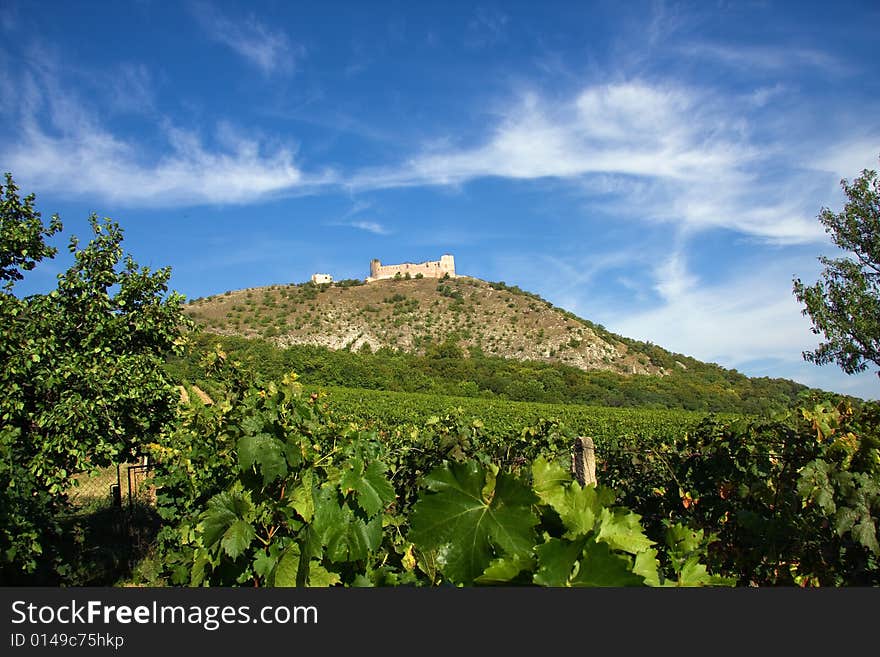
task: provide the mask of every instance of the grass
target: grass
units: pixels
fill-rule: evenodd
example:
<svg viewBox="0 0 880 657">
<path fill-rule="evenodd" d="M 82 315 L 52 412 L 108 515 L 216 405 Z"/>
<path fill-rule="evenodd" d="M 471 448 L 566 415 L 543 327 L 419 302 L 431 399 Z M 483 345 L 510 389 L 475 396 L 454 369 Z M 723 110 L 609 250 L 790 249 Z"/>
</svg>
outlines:
<svg viewBox="0 0 880 657">
<path fill-rule="evenodd" d="M 112 500 L 111 491 L 111 486 L 117 484 L 117 465 L 111 465 L 92 474 L 84 473 L 72 476 L 72 484 L 67 493 L 69 500 L 77 507 L 84 507 L 103 500 Z M 123 477 L 125 472 L 123 469 Z"/>
</svg>

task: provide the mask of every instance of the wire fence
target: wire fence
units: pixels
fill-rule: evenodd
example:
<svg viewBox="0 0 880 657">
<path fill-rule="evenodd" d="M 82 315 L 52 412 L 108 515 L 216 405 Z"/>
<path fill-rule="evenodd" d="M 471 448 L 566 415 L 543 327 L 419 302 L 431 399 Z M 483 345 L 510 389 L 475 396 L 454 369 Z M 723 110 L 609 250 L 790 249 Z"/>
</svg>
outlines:
<svg viewBox="0 0 880 657">
<path fill-rule="evenodd" d="M 117 465 L 112 465 L 91 474 L 85 473 L 75 475 L 72 479 L 72 484 L 67 492 L 69 501 L 76 507 L 81 507 L 93 505 L 97 503 L 114 501 L 114 487 L 118 484 Z"/>
<path fill-rule="evenodd" d="M 72 478 L 70 487 L 67 492 L 68 498 L 75 509 L 84 509 L 109 504 L 121 507 L 125 505 L 130 507 L 137 502 L 144 502 L 151 505 L 155 504 L 156 498 L 155 488 L 152 484 L 153 465 L 144 459 L 134 462 L 126 462 L 100 469 L 94 473 L 84 473 L 76 475 Z"/>
</svg>

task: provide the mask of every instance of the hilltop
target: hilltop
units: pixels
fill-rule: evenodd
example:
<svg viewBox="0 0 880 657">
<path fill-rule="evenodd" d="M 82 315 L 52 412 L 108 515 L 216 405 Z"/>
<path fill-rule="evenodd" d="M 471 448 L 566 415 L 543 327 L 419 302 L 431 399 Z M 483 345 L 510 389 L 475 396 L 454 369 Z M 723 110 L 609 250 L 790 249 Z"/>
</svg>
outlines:
<svg viewBox="0 0 880 657">
<path fill-rule="evenodd" d="M 538 296 L 501 283 L 492 283 L 467 276 L 447 279 L 387 279 L 364 284 L 354 280 L 318 285 L 310 283 L 245 289 L 191 302 L 185 310 L 194 320 L 216 333 L 266 339 L 277 346 L 308 345 L 339 349 L 373 352 L 385 348 L 423 354 L 435 345 L 453 343 L 466 353 L 477 351 L 488 356 L 566 364 L 586 371 L 601 370 L 625 374 L 667 374 L 670 367 L 688 367 L 682 362 L 655 362 L 650 355 L 594 324 L 554 306 Z"/>
</svg>

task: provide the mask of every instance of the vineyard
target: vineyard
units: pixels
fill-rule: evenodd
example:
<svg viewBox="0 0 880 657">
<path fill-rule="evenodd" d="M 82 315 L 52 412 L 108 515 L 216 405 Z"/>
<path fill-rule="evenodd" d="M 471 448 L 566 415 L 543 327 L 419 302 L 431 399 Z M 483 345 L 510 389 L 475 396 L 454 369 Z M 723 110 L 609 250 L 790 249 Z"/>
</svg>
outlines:
<svg viewBox="0 0 880 657">
<path fill-rule="evenodd" d="M 877 519 L 880 502 L 880 416 L 875 405 L 852 406 L 849 400 L 815 400 L 784 417 L 767 418 L 647 409 L 617 409 L 305 386 L 293 375 L 267 382 L 218 349 L 206 358 L 198 386 L 185 382 L 172 429 L 144 448 L 153 466 L 154 501 L 149 509 L 138 508 L 128 521 L 149 545 L 118 583 L 159 586 L 778 586 L 879 585 Z M 594 438 L 598 485 L 581 485 L 571 474 L 572 445 L 583 434 Z"/>
<path fill-rule="evenodd" d="M 694 413 L 675 400 L 693 400 L 681 377 L 663 394 L 642 378 L 630 397 L 613 397 L 619 407 L 647 399 L 648 408 L 605 408 L 571 402 L 586 380 L 575 377 L 552 393 L 564 370 L 518 363 L 493 384 L 487 377 L 501 360 L 457 353 L 454 344 L 436 345 L 421 360 L 385 353 L 361 360 L 318 352 L 281 352 L 257 343 L 234 343 L 242 359 L 202 340 L 183 316 L 180 296 L 168 292 L 169 269 L 152 272 L 123 257 L 119 225 L 91 217 L 93 239 L 84 248 L 71 238 L 74 263 L 51 293 L 18 298 L 7 291 L 53 249 L 43 241 L 62 229 L 56 217 L 46 227 L 8 175 L 1 209 L 8 220 L 1 304 L 0 384 L 0 577 L 3 585 L 306 586 L 875 586 L 880 585 L 880 404 L 803 389 L 782 409 L 789 392 L 757 396 L 756 413 L 708 414 L 732 408 L 724 400 L 749 399 L 748 388 L 708 367 L 714 385 Z M 77 484 L 114 466 L 148 459 L 150 494 L 125 506 L 94 498 L 84 508 L 75 506 Z M 432 395 L 323 386 L 372 372 L 373 365 L 385 368 L 364 387 L 380 388 L 414 378 Z M 597 484 L 571 477 L 572 449 L 584 435 L 593 438 Z M 316 378 L 302 382 L 286 359 L 294 357 Z M 477 394 L 446 397 L 441 391 L 451 388 Z M 558 396 L 569 404 L 544 403 Z"/>
<path fill-rule="evenodd" d="M 580 435 L 590 435 L 602 446 L 630 443 L 634 445 L 672 441 L 700 423 L 708 414 L 703 412 L 675 410 L 624 408 L 539 403 L 381 391 L 303 385 L 307 392 L 316 393 L 331 404 L 337 417 L 372 425 L 385 432 L 406 433 L 408 427 L 420 427 L 434 418 L 451 413 L 461 420 L 478 422 L 479 434 L 488 440 L 503 441 L 519 434 L 524 427 L 550 422 L 563 426 Z M 736 413 L 712 414 L 718 419 L 731 421 L 742 417 Z"/>
<path fill-rule="evenodd" d="M 209 407 L 195 402 L 187 408 L 185 421 L 175 440 L 151 446 L 158 468 L 160 514 L 170 522 L 158 536 L 166 575 L 174 584 L 251 585 L 466 585 L 507 583 L 549 585 L 670 585 L 727 584 L 733 581 L 710 573 L 699 560 L 706 550 L 708 536 L 671 523 L 659 541 L 649 538 L 636 513 L 614 504 L 615 495 L 609 488 L 582 487 L 567 472 L 568 446 L 574 434 L 558 418 L 540 416 L 553 408 L 525 404 L 534 417 L 504 404 L 443 412 L 448 400 L 374 393 L 366 399 L 356 391 L 309 392 L 291 377 L 256 389 L 248 373 L 237 371 L 217 353 L 212 365 L 224 384 L 215 383 L 211 396 L 227 400 Z M 468 414 L 475 410 L 487 411 L 484 422 Z M 535 418 L 537 424 L 524 428 L 521 422 Z"/>
<path fill-rule="evenodd" d="M 542 585 L 546 586 L 841 585 L 878 584 L 876 525 L 877 415 L 870 411 L 822 402 L 798 415 L 773 420 L 706 416 L 682 412 L 632 411 L 505 403 L 338 389 L 316 390 L 302 386 L 293 375 L 262 385 L 217 352 L 210 363 L 213 405 L 189 404 L 174 435 L 149 447 L 157 466 L 158 510 L 164 521 L 150 569 L 157 581 L 172 585 L 331 586 Z M 598 486 L 582 486 L 570 475 L 571 444 L 587 428 L 595 438 Z"/>
</svg>

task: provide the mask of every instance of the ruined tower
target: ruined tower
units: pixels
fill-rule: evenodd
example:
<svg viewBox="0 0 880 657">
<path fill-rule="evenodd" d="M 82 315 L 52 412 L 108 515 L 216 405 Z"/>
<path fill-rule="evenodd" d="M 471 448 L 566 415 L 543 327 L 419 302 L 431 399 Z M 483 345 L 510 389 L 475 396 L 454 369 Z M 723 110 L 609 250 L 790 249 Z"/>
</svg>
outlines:
<svg viewBox="0 0 880 657">
<path fill-rule="evenodd" d="M 420 274 L 426 278 L 442 278 L 447 274 L 451 277 L 455 277 L 455 271 L 454 256 L 444 253 L 438 261 L 428 261 L 420 263 L 405 263 L 389 265 L 383 265 L 379 259 L 373 259 L 370 263 L 370 276 L 365 280 L 368 282 L 385 279 L 395 278 L 399 274 L 402 278 L 408 274 L 412 279 Z"/>
</svg>

